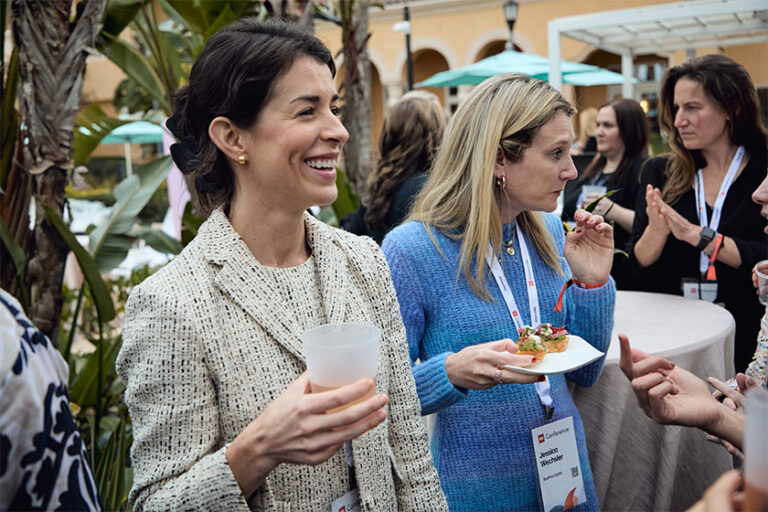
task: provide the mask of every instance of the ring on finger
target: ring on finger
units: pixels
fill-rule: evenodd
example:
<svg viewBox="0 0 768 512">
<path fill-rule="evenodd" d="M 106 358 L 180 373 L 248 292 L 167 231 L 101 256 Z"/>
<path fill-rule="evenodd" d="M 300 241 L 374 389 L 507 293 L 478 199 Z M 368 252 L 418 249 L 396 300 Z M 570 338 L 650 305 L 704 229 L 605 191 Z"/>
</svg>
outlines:
<svg viewBox="0 0 768 512">
<path fill-rule="evenodd" d="M 497 368 L 495 373 L 494 376 L 494 380 L 499 384 L 503 384 L 502 377 L 502 370 L 501 368 Z"/>
</svg>

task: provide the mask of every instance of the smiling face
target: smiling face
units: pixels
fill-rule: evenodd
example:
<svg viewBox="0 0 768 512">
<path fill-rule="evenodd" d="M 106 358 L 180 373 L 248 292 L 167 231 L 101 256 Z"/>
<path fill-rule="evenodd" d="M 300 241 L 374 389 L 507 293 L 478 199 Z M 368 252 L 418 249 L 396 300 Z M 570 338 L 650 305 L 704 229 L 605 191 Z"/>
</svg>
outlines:
<svg viewBox="0 0 768 512">
<path fill-rule="evenodd" d="M 257 200 L 274 207 L 302 211 L 313 205 L 328 205 L 336 199 L 335 169 L 348 133 L 338 118 L 339 98 L 328 66 L 312 57 L 298 57 L 287 72 L 273 84 L 271 99 L 265 105 L 254 125 L 243 134 L 248 163 L 244 173 L 235 168 L 238 189 L 248 201 Z"/>
<path fill-rule="evenodd" d="M 680 78 L 676 83 L 674 89 L 674 108 L 675 114 L 674 125 L 678 132 L 686 149 L 691 150 L 705 149 L 728 141 L 728 115 L 726 111 L 707 97 L 700 83 L 687 78 Z"/>
<path fill-rule="evenodd" d="M 621 158 L 625 150 L 625 146 L 620 134 L 615 111 L 613 107 L 609 106 L 605 106 L 599 110 L 596 120 L 597 122 L 597 129 L 595 134 L 597 145 L 597 151 L 602 155 L 608 158 Z"/>
<path fill-rule="evenodd" d="M 550 121 L 541 127 L 532 141 L 531 146 L 524 150 L 522 159 L 512 164 L 504 155 L 497 163 L 494 170 L 496 176 L 504 175 L 506 179 L 505 192 L 501 196 L 503 216 L 511 215 L 507 222 L 523 211 L 553 211 L 557 206 L 557 200 L 567 181 L 576 177 L 577 172 L 570 154 L 570 147 L 575 138 L 570 117 L 562 112 L 557 112 Z"/>
<path fill-rule="evenodd" d="M 752 194 L 752 200 L 762 206 L 761 210 L 761 214 L 764 218 L 768 219 L 768 173 L 766 177 Z M 768 226 L 764 227 L 764 232 L 768 235 Z"/>
</svg>

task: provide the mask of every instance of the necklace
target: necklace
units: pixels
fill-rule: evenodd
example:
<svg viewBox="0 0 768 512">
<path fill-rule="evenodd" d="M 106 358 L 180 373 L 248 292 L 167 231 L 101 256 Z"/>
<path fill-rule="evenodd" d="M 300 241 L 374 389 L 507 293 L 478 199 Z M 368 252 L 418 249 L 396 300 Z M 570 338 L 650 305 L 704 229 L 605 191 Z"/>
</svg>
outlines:
<svg viewBox="0 0 768 512">
<path fill-rule="evenodd" d="M 514 259 L 515 263 L 518 263 L 518 257 L 514 245 L 517 230 L 515 225 L 513 223 L 511 230 L 512 232 L 508 239 L 504 243 L 504 248 L 507 254 L 515 257 Z"/>
</svg>

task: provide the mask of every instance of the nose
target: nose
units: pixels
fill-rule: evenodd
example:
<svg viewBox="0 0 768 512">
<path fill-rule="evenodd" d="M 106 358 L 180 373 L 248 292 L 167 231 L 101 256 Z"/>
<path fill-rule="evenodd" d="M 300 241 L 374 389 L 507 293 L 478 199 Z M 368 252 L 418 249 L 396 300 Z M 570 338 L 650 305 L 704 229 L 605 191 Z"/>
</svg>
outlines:
<svg viewBox="0 0 768 512">
<path fill-rule="evenodd" d="M 561 177 L 564 181 L 568 181 L 574 179 L 578 176 L 578 172 L 573 161 L 572 156 L 569 155 L 567 159 L 567 164 L 565 169 L 561 173 Z"/>
<path fill-rule="evenodd" d="M 340 120 L 336 115 L 331 114 L 327 125 L 321 134 L 321 136 L 324 140 L 337 141 L 342 147 L 349 137 L 349 133 Z"/>
<path fill-rule="evenodd" d="M 768 175 L 766 177 L 752 194 L 752 200 L 756 203 L 763 205 L 768 205 Z"/>
<path fill-rule="evenodd" d="M 675 115 L 674 119 L 674 123 L 673 123 L 675 127 L 679 127 L 683 125 L 687 120 L 684 114 L 682 109 L 678 109 Z"/>
</svg>

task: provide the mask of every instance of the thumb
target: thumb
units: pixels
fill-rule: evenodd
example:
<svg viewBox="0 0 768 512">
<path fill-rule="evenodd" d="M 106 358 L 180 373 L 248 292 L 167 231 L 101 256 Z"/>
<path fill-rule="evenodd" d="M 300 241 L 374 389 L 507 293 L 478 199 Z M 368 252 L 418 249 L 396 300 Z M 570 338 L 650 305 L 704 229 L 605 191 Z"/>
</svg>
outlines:
<svg viewBox="0 0 768 512">
<path fill-rule="evenodd" d="M 515 342 L 508 338 L 498 340 L 491 345 L 492 350 L 500 352 L 508 352 L 513 353 L 517 352 L 518 348 Z"/>
<path fill-rule="evenodd" d="M 295 394 L 304 394 L 311 393 L 310 381 L 308 371 L 305 371 L 294 381 L 290 384 L 286 390 L 286 393 Z"/>
</svg>

